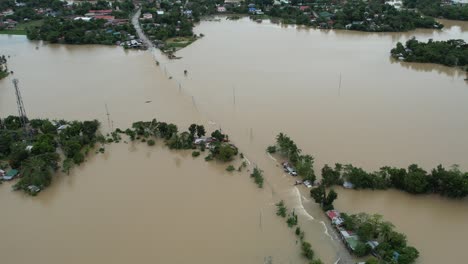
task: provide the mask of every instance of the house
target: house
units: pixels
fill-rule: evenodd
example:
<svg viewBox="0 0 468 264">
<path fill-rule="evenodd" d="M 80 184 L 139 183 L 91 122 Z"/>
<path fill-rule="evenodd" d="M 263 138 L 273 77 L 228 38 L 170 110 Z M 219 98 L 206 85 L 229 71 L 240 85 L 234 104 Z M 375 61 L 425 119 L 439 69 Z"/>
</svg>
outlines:
<svg viewBox="0 0 468 264">
<path fill-rule="evenodd" d="M 256 8 L 254 7 L 249 7 L 248 11 L 249 9 L 249 13 L 255 13 L 256 12 Z"/>
<path fill-rule="evenodd" d="M 332 224 L 334 224 L 336 226 L 340 226 L 342 225 L 344 221 L 341 217 L 339 212 L 335 210 L 330 210 L 326 212 L 327 217 L 331 220 Z"/>
<path fill-rule="evenodd" d="M 183 11 L 184 15 L 189 16 L 189 17 L 192 16 L 192 12 L 193 14 L 192 10 L 185 10 Z"/>
<path fill-rule="evenodd" d="M 217 8 L 217 12 L 222 13 L 226 12 L 226 7 L 222 6 L 218 6 Z"/>
<path fill-rule="evenodd" d="M 256 9 L 255 12 L 256 15 L 263 15 L 264 14 L 262 10 L 260 9 Z"/>
<path fill-rule="evenodd" d="M 91 13 L 97 15 L 110 15 L 112 13 L 112 9 L 107 9 L 109 10 L 89 10 L 88 13 Z"/>
<path fill-rule="evenodd" d="M 329 19 L 334 15 L 328 12 L 324 11 L 319 13 L 319 17 L 326 18 L 324 19 Z"/>
<path fill-rule="evenodd" d="M 452 0 L 452 3 L 458 5 L 466 5 L 468 4 L 468 0 Z"/>
<path fill-rule="evenodd" d="M 5 175 L 5 171 L 1 169 L 0 170 L 0 177 L 3 177 Z"/>
<path fill-rule="evenodd" d="M 402 8 L 403 7 L 403 3 L 402 0 L 387 0 L 389 1 L 385 1 L 385 4 L 392 6 L 396 9 L 398 10 Z"/>
<path fill-rule="evenodd" d="M 2 178 L 3 180 L 8 181 L 13 179 L 17 176 L 19 175 L 19 171 L 15 169 L 11 169 L 13 170 L 9 170 Z"/>
<path fill-rule="evenodd" d="M 304 12 L 307 10 L 311 9 L 310 8 L 309 6 L 300 6 L 299 9 Z"/>
<path fill-rule="evenodd" d="M 3 27 L 6 27 L 8 29 L 14 29 L 18 23 L 17 21 L 10 19 L 6 19 L 3 23 Z"/>
<path fill-rule="evenodd" d="M 115 18 L 114 16 L 102 15 L 97 15 L 93 17 L 96 19 L 101 19 L 109 21 L 113 21 Z"/>
<path fill-rule="evenodd" d="M 2 14 L 4 16 L 9 16 L 14 14 L 14 11 L 11 9 L 7 9 L 3 11 Z"/>
<path fill-rule="evenodd" d="M 144 13 L 143 15 L 143 19 L 153 19 L 153 15 L 150 13 Z"/>
<path fill-rule="evenodd" d="M 158 10 L 156 11 L 157 15 L 164 15 L 164 11 L 162 10 Z"/>
<path fill-rule="evenodd" d="M 343 187 L 347 189 L 353 189 L 354 187 L 354 185 L 350 182 L 349 181 L 346 181 L 343 183 Z"/>
<path fill-rule="evenodd" d="M 91 20 L 93 18 L 91 17 L 75 17 L 74 19 L 75 21 L 78 20 L 86 21 L 87 22 Z M 65 126 L 61 126 L 57 129 L 60 130 L 61 130 L 65 128 L 61 128 Z"/>
<path fill-rule="evenodd" d="M 349 249 L 352 251 L 354 251 L 359 242 L 359 237 L 351 231 L 348 231 L 343 228 L 339 227 L 341 228 L 338 228 L 339 233 L 343 241 L 348 248 Z"/>
</svg>

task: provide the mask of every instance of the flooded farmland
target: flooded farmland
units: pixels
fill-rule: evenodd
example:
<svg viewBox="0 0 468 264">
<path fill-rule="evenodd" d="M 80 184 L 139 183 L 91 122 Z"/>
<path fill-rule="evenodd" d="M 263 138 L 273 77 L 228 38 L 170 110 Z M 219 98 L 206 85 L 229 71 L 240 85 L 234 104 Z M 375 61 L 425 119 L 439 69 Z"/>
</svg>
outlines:
<svg viewBox="0 0 468 264">
<path fill-rule="evenodd" d="M 230 175 L 221 166 L 162 148 L 125 144 L 113 145 L 102 155 L 95 156 L 68 176 L 60 176 L 51 188 L 34 198 L 11 192 L 7 184 L 0 186 L 0 203 L 6 217 L 2 222 L 0 245 L 2 256 L 7 262 L 70 263 L 127 263 L 137 257 L 143 262 L 183 263 L 188 262 L 263 263 L 270 255 L 274 263 L 302 263 L 293 233 L 274 214 L 274 203 L 281 199 L 298 212 L 308 240 L 325 263 L 334 263 L 339 257 L 346 264 L 346 251 L 320 223 L 325 220 L 319 208 L 310 200 L 304 187 L 292 187 L 292 181 L 264 151 L 278 132 L 288 133 L 303 151 L 314 155 L 318 169 L 327 163 L 350 163 L 371 170 L 384 165 L 402 166 L 417 163 L 428 169 L 440 163 L 447 166 L 455 163 L 468 170 L 468 88 L 461 70 L 436 65 L 403 63 L 390 59 L 389 51 L 397 41 L 404 41 L 414 35 L 421 40 L 459 38 L 468 39 L 468 23 L 451 23 L 441 32 L 425 30 L 398 34 L 372 34 L 341 31 L 323 31 L 281 26 L 265 22 L 259 25 L 244 19 L 237 21 L 203 22 L 195 29 L 206 36 L 179 52 L 182 60 L 168 61 L 156 54 L 161 63 L 159 68 L 149 52 L 124 50 L 113 47 L 49 45 L 29 42 L 23 37 L 0 36 L 1 51 L 10 56 L 9 65 L 20 82 L 27 113 L 33 117 L 76 119 L 100 119 L 104 130 L 129 126 L 133 121 L 157 118 L 185 127 L 194 122 L 203 123 L 209 130 L 222 128 L 254 164 L 265 170 L 266 188 L 260 192 L 245 173 Z M 462 240 L 466 236 L 468 213 L 468 201 L 452 201 L 433 196 L 413 196 L 394 191 L 378 192 L 339 191 L 337 208 L 344 211 L 378 213 L 394 223 L 398 230 L 407 234 L 409 242 L 421 251 L 420 263 L 455 263 L 461 260 Z M 16 114 L 14 95 L 9 78 L 0 82 L 0 114 Z M 429 230 L 420 224 L 430 218 L 430 227 L 438 229 L 434 234 L 445 239 L 428 239 Z M 108 127 L 105 106 L 109 108 L 112 124 Z"/>
</svg>

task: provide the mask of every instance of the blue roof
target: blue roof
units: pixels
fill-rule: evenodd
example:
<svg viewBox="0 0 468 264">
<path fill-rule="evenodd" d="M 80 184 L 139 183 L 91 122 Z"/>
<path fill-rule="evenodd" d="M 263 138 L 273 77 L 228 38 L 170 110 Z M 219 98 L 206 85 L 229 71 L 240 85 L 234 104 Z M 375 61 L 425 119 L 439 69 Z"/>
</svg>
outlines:
<svg viewBox="0 0 468 264">
<path fill-rule="evenodd" d="M 8 171 L 3 178 L 5 180 L 11 180 L 20 173 L 19 172 L 19 171 L 15 169 L 11 169 L 13 170 Z"/>
</svg>

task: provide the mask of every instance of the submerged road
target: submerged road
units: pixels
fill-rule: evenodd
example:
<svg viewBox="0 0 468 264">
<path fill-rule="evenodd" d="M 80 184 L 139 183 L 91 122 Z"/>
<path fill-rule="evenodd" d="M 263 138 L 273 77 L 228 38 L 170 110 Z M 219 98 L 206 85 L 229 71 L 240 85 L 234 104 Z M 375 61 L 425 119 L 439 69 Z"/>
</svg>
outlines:
<svg viewBox="0 0 468 264">
<path fill-rule="evenodd" d="M 140 6 L 133 16 L 131 20 L 131 21 L 133 25 L 136 30 L 138 37 L 146 44 L 148 48 L 156 48 L 154 44 L 150 41 L 144 33 L 139 23 L 139 19 L 141 15 L 141 8 Z"/>
</svg>

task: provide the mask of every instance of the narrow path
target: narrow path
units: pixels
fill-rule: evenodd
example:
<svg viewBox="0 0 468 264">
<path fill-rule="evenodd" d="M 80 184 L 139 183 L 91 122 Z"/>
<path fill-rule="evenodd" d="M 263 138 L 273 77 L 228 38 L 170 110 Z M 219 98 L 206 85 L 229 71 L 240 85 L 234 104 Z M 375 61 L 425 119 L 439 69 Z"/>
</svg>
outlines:
<svg viewBox="0 0 468 264">
<path fill-rule="evenodd" d="M 131 20 L 131 21 L 133 25 L 136 30 L 138 37 L 146 44 L 148 48 L 156 48 L 154 44 L 150 41 L 144 33 L 140 26 L 139 19 L 141 15 L 141 8 L 140 6 L 133 16 Z"/>
</svg>

